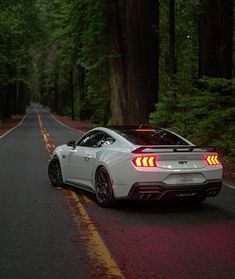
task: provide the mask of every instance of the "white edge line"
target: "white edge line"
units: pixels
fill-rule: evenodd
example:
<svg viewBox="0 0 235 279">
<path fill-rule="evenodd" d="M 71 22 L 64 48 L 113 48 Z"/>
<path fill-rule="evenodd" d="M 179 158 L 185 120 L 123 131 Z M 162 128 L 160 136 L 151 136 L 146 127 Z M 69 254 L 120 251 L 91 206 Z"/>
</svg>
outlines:
<svg viewBox="0 0 235 279">
<path fill-rule="evenodd" d="M 235 186 L 224 182 L 222 182 L 223 184 L 224 185 L 229 188 L 235 190 Z"/>
<path fill-rule="evenodd" d="M 4 138 L 4 137 L 14 130 L 22 124 L 27 116 L 29 115 L 27 113 L 23 118 L 20 123 L 19 123 L 14 127 L 7 131 L 7 132 L 0 136 L 0 139 Z"/>
<path fill-rule="evenodd" d="M 83 134 L 84 134 L 86 133 L 82 131 L 71 127 L 63 123 L 56 118 L 53 114 L 49 113 L 53 119 L 61 125 L 65 127 L 66 128 L 73 130 L 77 132 L 79 132 Z"/>
</svg>

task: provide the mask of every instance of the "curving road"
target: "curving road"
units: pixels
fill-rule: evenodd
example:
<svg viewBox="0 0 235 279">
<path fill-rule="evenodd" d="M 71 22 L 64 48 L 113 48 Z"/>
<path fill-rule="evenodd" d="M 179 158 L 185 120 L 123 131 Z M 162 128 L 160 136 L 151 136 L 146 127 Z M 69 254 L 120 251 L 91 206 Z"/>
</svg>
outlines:
<svg viewBox="0 0 235 279">
<path fill-rule="evenodd" d="M 57 145 L 80 137 L 81 133 L 61 125 L 39 106 L 33 106 L 22 124 L 0 140 L 0 279 L 51 278 L 71 279 L 76 278 L 121 278 L 192 279 L 235 279 L 235 190 L 224 186 L 219 196 L 207 200 L 199 206 L 172 204 L 166 204 L 127 202 L 120 202 L 114 209 L 102 209 L 95 204 L 93 196 L 76 190 L 67 189 L 63 190 L 51 187 L 47 175 L 47 168 L 48 154 L 40 127 L 39 118 L 54 144 Z"/>
</svg>

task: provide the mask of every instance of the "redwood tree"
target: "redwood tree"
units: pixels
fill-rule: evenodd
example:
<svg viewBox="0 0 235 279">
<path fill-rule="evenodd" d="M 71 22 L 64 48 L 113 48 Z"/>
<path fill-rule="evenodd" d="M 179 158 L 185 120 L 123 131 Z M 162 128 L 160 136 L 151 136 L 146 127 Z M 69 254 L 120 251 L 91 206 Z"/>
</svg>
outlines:
<svg viewBox="0 0 235 279">
<path fill-rule="evenodd" d="M 110 76 L 109 80 L 111 92 L 111 103 L 112 123 L 115 125 L 121 125 L 125 124 L 126 114 L 127 91 L 126 74 L 126 68 L 125 53 L 123 37 L 123 32 L 122 28 L 120 12 L 118 0 L 110 0 L 107 2 L 108 4 L 110 28 L 110 45 L 111 53 L 109 58 L 110 70 Z"/>
<path fill-rule="evenodd" d="M 199 55 L 199 76 L 205 75 L 207 76 L 220 78 L 220 77 L 229 79 L 232 78 L 232 39 L 233 17 L 233 0 L 201 0 L 200 30 L 199 43 L 200 50 Z"/>
<path fill-rule="evenodd" d="M 128 112 L 126 120 L 126 123 L 131 124 L 143 124 L 148 122 L 149 115 L 154 109 L 154 105 L 157 101 L 158 97 L 158 67 L 159 45 L 158 40 L 159 6 L 158 0 L 127 0 L 127 12 L 126 16 L 127 40 L 127 94 Z"/>
<path fill-rule="evenodd" d="M 176 71 L 176 65 L 175 46 L 175 0 L 169 0 L 169 73 L 173 81 L 175 79 Z"/>
</svg>

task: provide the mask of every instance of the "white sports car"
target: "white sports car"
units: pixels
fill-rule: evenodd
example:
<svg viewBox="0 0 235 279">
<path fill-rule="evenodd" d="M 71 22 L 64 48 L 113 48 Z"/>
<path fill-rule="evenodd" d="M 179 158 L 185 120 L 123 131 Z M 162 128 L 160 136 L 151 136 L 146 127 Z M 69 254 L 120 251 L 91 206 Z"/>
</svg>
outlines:
<svg viewBox="0 0 235 279">
<path fill-rule="evenodd" d="M 112 127 L 108 128 L 96 128 L 91 130 L 81 137 L 77 142 L 71 141 L 67 144 L 59 146 L 55 149 L 49 163 L 48 172 L 52 185 L 57 187 L 66 184 L 77 187 L 95 193 L 99 205 L 106 207 L 113 205 L 114 201 L 118 199 L 124 199 L 155 200 L 175 198 L 178 199 L 188 199 L 200 202 L 207 198 L 216 196 L 220 191 L 222 183 L 222 166 L 219 161 L 217 152 L 207 150 L 196 146 L 184 138 L 171 131 L 165 129 L 159 128 L 154 129 L 146 127 Z"/>
</svg>

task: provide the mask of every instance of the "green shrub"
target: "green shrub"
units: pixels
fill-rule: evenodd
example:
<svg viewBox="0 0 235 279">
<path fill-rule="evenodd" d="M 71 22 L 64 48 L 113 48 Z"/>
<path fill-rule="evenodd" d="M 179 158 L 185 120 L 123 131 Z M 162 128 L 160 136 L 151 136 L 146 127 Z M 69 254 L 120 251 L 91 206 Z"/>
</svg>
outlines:
<svg viewBox="0 0 235 279">
<path fill-rule="evenodd" d="M 176 85 L 176 90 L 169 90 L 155 107 L 155 111 L 150 116 L 150 123 L 158 126 L 167 127 L 179 133 L 198 145 L 216 145 L 229 160 L 235 162 L 235 142 L 234 138 L 235 132 L 235 98 L 233 93 L 234 89 L 233 81 L 229 80 L 214 78 L 204 77 L 198 81 L 197 87 L 192 87 L 190 91 L 183 91 L 181 86 L 180 93 Z"/>
</svg>

